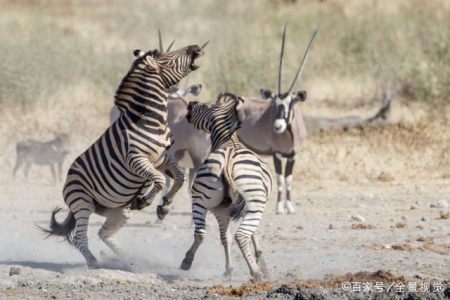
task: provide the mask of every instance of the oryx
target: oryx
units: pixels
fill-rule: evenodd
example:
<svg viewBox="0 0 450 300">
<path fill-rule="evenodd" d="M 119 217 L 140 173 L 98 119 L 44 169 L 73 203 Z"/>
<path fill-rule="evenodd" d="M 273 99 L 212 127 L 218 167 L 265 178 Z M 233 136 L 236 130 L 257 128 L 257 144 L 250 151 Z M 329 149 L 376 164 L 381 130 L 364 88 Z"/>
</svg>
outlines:
<svg viewBox="0 0 450 300">
<path fill-rule="evenodd" d="M 282 88 L 284 49 L 286 34 L 286 27 L 285 25 L 283 33 L 280 57 L 278 80 L 278 89 L 276 94 L 268 89 L 261 89 L 260 92 L 262 98 L 267 101 L 246 99 L 244 103 L 244 107 L 241 111 L 242 116 L 242 126 L 238 133 L 241 141 L 248 147 L 259 154 L 272 155 L 275 168 L 278 187 L 277 206 L 277 213 L 284 213 L 285 206 L 289 213 L 294 213 L 295 209 L 291 201 L 291 188 L 293 177 L 293 167 L 299 151 L 307 135 L 307 131 L 304 123 L 303 116 L 297 103 L 305 101 L 307 96 L 306 91 L 300 90 L 293 90 L 302 72 L 314 39 L 317 33 L 318 29 L 315 30 L 304 55 L 303 59 L 289 88 L 284 92 Z M 283 175 L 282 163 L 283 158 L 287 159 Z"/>
</svg>

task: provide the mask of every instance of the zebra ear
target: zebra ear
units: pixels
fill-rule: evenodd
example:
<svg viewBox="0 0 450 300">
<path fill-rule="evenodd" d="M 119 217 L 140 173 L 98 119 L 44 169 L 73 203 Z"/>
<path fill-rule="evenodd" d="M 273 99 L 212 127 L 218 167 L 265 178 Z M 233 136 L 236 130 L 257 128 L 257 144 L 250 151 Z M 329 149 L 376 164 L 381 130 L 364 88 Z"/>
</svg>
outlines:
<svg viewBox="0 0 450 300">
<path fill-rule="evenodd" d="M 135 49 L 133 52 L 133 56 L 134 54 L 135 58 L 139 58 L 143 56 L 144 56 L 145 52 L 139 49 Z"/>
<path fill-rule="evenodd" d="M 160 70 L 159 69 L 159 67 L 156 61 L 153 57 L 154 56 L 148 55 L 145 57 L 146 63 L 147 61 L 147 65 L 151 70 L 156 71 Z"/>
<path fill-rule="evenodd" d="M 271 90 L 267 89 L 260 89 L 260 93 L 261 97 L 265 100 L 269 100 L 273 98 L 273 92 L 272 94 Z"/>
</svg>

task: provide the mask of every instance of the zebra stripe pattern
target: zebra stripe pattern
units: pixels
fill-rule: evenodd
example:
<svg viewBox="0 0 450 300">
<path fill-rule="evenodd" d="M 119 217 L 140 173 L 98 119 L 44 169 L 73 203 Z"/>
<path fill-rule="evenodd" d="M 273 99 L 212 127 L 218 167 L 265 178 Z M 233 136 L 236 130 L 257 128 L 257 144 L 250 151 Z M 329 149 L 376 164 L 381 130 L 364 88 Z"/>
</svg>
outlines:
<svg viewBox="0 0 450 300">
<path fill-rule="evenodd" d="M 166 154 L 172 142 L 167 120 L 167 94 L 169 88 L 198 67 L 196 60 L 203 53 L 199 46 L 193 45 L 166 54 L 155 51 L 144 52 L 139 50 L 134 51 L 136 58 L 128 73 L 122 81 L 115 95 L 115 104 L 121 111 L 121 115 L 94 144 L 78 157 L 70 167 L 63 192 L 65 202 L 71 211 L 63 223 L 57 223 L 55 216 L 59 210 L 53 210 L 50 227 L 46 232 L 52 235 L 65 236 L 84 256 L 89 268 L 98 268 L 98 263 L 88 246 L 87 232 L 89 217 L 94 212 L 107 218 L 99 232 L 100 238 L 119 256 L 124 255 L 114 239 L 115 233 L 123 227 L 129 218 L 131 209 L 140 209 L 151 204 L 154 196 L 164 187 L 165 181 L 164 172 L 173 178 L 175 182 L 169 192 L 163 198 L 163 204 L 157 208 L 158 218 L 163 218 L 168 211 L 167 207 L 183 182 L 184 176 L 173 158 Z"/>
<path fill-rule="evenodd" d="M 195 128 L 211 133 L 212 151 L 199 169 L 192 188 L 192 216 L 195 224 L 194 241 L 181 264 L 181 268 L 185 270 L 190 269 L 196 252 L 203 240 L 206 232 L 205 221 L 208 210 L 212 212 L 218 221 L 220 232 L 220 236 L 225 252 L 226 270 L 223 276 L 230 276 L 233 271 L 230 252 L 231 242 L 231 235 L 229 229 L 230 219 L 242 219 L 238 229 L 234 236 L 250 270 L 251 275 L 257 280 L 268 274 L 262 256 L 262 252 L 257 237 L 257 230 L 260 223 L 266 202 L 271 193 L 272 185 L 272 179 L 268 166 L 254 153 L 241 144 L 238 140 L 236 132 L 240 125 L 238 114 L 243 99 L 230 94 L 221 94 L 215 104 L 209 105 L 193 102 L 189 103 L 187 119 Z M 256 260 L 251 252 L 250 241 L 254 245 Z"/>
</svg>

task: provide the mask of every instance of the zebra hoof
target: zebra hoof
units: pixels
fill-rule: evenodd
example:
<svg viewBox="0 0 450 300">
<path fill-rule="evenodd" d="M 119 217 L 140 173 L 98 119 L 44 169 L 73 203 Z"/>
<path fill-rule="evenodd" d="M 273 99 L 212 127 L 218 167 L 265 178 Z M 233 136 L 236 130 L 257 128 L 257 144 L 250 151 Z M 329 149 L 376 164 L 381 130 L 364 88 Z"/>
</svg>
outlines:
<svg viewBox="0 0 450 300">
<path fill-rule="evenodd" d="M 169 210 L 166 206 L 158 205 L 157 207 L 157 211 L 156 211 L 158 219 L 163 220 L 167 214 L 168 214 Z"/>
<path fill-rule="evenodd" d="M 252 279 L 256 282 L 261 282 L 263 280 L 264 276 L 265 275 L 261 272 L 259 271 L 252 274 Z"/>
<path fill-rule="evenodd" d="M 185 270 L 185 271 L 190 270 L 193 260 L 194 259 L 190 259 L 185 257 L 182 262 L 180 268 L 180 269 Z"/>
<path fill-rule="evenodd" d="M 97 261 L 93 261 L 91 262 L 87 262 L 87 266 L 89 270 L 101 269 L 100 268 L 100 267 Z"/>
<path fill-rule="evenodd" d="M 229 268 L 231 269 L 227 269 L 223 274 L 223 277 L 227 279 L 230 279 L 232 275 L 233 269 L 234 268 Z"/>
</svg>

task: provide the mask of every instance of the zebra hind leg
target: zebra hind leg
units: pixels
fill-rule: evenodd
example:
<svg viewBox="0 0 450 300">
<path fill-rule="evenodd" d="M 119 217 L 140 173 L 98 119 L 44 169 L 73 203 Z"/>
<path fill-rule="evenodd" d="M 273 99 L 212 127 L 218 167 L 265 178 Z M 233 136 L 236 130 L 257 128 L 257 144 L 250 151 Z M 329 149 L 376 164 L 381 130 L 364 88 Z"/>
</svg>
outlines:
<svg viewBox="0 0 450 300">
<path fill-rule="evenodd" d="M 195 223 L 194 240 L 193 244 L 187 252 L 181 264 L 180 268 L 183 270 L 188 270 L 190 269 L 197 250 L 203 241 L 204 237 L 206 233 L 205 225 L 205 221 L 207 212 L 206 208 L 194 202 L 192 206 L 192 212 L 194 223 Z"/>
<path fill-rule="evenodd" d="M 269 273 L 268 268 L 262 255 L 262 252 L 257 234 L 257 232 L 256 232 L 252 234 L 252 239 L 255 252 L 256 262 L 260 267 L 265 279 L 269 279 Z"/>
<path fill-rule="evenodd" d="M 99 268 L 97 260 L 90 250 L 88 246 L 88 239 L 87 232 L 90 215 L 95 212 L 95 206 L 92 199 L 83 199 L 79 198 L 71 202 L 70 208 L 74 215 L 76 223 L 74 234 L 72 242 L 75 247 L 79 250 L 86 260 L 89 269 L 95 269 Z"/>
<path fill-rule="evenodd" d="M 220 236 L 221 242 L 224 248 L 225 253 L 225 257 L 226 269 L 224 274 L 223 275 L 224 277 L 229 278 L 231 277 L 233 270 L 231 259 L 231 252 L 232 238 L 231 234 L 229 230 L 230 216 L 220 215 L 218 212 L 215 216 L 218 222 L 220 232 Z"/>
<path fill-rule="evenodd" d="M 241 250 L 250 270 L 252 277 L 256 280 L 261 280 L 264 274 L 259 266 L 256 261 L 251 252 L 250 243 L 251 236 L 255 233 L 259 225 L 262 215 L 262 210 L 253 210 L 249 208 L 247 212 L 244 216 L 238 230 L 235 235 L 235 238 L 239 247 Z"/>
</svg>

